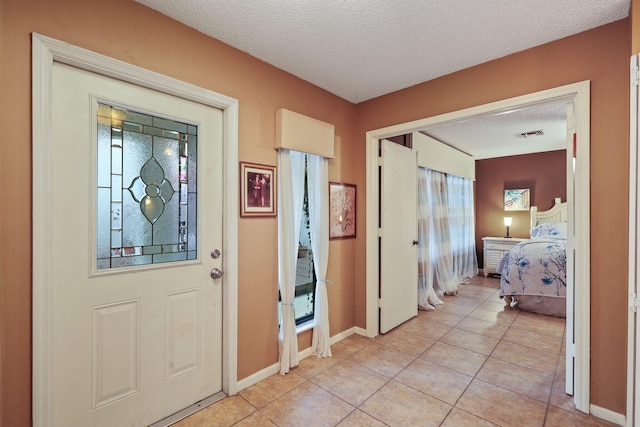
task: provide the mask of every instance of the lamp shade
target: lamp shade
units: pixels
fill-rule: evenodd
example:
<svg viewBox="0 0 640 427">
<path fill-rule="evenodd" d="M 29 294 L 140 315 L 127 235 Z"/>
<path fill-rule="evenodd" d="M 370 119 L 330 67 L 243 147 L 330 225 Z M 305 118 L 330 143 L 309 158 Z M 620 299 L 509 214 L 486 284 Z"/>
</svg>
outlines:
<svg viewBox="0 0 640 427">
<path fill-rule="evenodd" d="M 512 217 L 504 217 L 504 225 L 507 226 L 511 226 L 512 224 Z"/>
</svg>

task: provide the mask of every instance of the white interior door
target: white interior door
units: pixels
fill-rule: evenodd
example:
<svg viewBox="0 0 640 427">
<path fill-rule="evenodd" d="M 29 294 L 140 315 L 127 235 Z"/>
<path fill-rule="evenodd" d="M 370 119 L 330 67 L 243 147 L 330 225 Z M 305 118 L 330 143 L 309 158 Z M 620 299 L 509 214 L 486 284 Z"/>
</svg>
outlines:
<svg viewBox="0 0 640 427">
<path fill-rule="evenodd" d="M 381 193 L 380 207 L 381 211 L 380 272 L 380 332 L 385 333 L 411 318 L 417 315 L 418 305 L 417 234 L 417 152 L 411 149 L 387 140 L 382 140 Z"/>
<path fill-rule="evenodd" d="M 81 426 L 147 425 L 222 390 L 222 280 L 210 278 L 211 269 L 222 267 L 222 258 L 210 255 L 214 249 L 222 249 L 222 114 L 220 110 L 57 63 L 53 71 L 53 145 L 51 162 L 53 217 L 51 257 L 51 400 L 53 426 Z"/>
</svg>

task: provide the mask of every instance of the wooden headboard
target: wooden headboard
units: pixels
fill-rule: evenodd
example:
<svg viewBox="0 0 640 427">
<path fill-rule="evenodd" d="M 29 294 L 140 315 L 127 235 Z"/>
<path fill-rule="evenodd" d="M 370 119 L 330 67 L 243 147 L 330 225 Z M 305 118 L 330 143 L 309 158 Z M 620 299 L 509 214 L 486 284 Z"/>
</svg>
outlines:
<svg viewBox="0 0 640 427">
<path fill-rule="evenodd" d="M 532 206 L 530 210 L 530 221 L 531 228 L 541 223 L 548 222 L 567 222 L 567 202 L 561 202 L 561 198 L 555 198 L 553 207 L 546 211 L 538 211 L 537 206 Z"/>
</svg>

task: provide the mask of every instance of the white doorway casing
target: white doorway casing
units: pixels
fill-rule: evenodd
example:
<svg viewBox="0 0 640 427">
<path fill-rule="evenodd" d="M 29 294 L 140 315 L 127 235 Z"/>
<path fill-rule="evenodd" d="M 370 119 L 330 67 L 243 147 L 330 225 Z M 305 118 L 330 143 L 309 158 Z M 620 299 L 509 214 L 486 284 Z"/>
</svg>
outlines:
<svg viewBox="0 0 640 427">
<path fill-rule="evenodd" d="M 566 298 L 565 349 L 566 353 L 565 362 L 565 393 L 574 396 L 575 375 L 575 312 L 575 262 L 576 254 L 575 239 L 567 239 L 566 252 L 566 279 L 567 283 L 566 290 Z M 567 149 L 565 154 L 566 160 L 566 167 L 567 183 L 566 187 L 567 201 L 574 201 L 575 185 L 576 179 L 574 174 L 576 149 Z M 572 145 L 576 137 L 575 122 L 575 106 L 573 101 L 566 103 L 566 128 L 567 141 Z M 569 229 L 568 235 L 575 236 L 575 214 L 576 212 L 574 203 L 567 203 L 567 208 L 568 226 L 572 224 L 573 228 Z"/>
<path fill-rule="evenodd" d="M 237 377 L 237 245 L 238 191 L 237 176 L 238 172 L 237 149 L 238 121 L 238 101 L 232 98 L 77 47 L 34 33 L 32 38 L 33 168 L 33 273 L 32 277 L 33 295 L 33 362 L 32 421 L 35 426 L 51 426 L 51 359 L 50 332 L 51 306 L 50 259 L 52 219 L 50 215 L 52 203 L 51 187 L 52 127 L 52 75 L 54 62 L 65 64 L 147 88 L 220 109 L 223 113 L 223 246 L 223 269 L 225 273 L 222 307 L 223 314 L 222 377 L 223 392 L 234 395 L 238 390 Z"/>
<path fill-rule="evenodd" d="M 631 56 L 630 67 L 631 82 L 630 89 L 630 142 L 629 193 L 629 242 L 628 305 L 627 366 L 627 388 L 626 427 L 636 427 L 640 411 L 640 402 L 638 398 L 640 383 L 640 353 L 639 349 L 640 337 L 640 317 L 637 312 L 640 304 L 638 284 L 640 280 L 640 270 L 638 266 L 640 251 L 640 185 L 639 181 L 640 175 L 640 160 L 638 146 L 640 140 L 639 135 L 640 110 L 639 106 L 640 98 L 640 55 Z"/>
<path fill-rule="evenodd" d="M 378 192 L 380 183 L 377 170 L 378 158 L 378 140 L 417 131 L 431 125 L 446 123 L 559 99 L 565 99 L 569 102 L 573 101 L 575 109 L 576 149 L 577 153 L 575 171 L 567 170 L 567 186 L 574 188 L 572 201 L 573 208 L 569 214 L 569 226 L 573 222 L 575 233 L 572 242 L 567 242 L 575 249 L 574 292 L 575 307 L 574 314 L 575 348 L 574 403 L 577 409 L 589 413 L 590 350 L 590 157 L 590 81 L 584 81 L 572 84 L 423 119 L 366 132 L 366 236 L 378 236 Z M 375 337 L 378 333 L 379 318 L 378 307 L 378 239 L 368 238 L 366 244 L 366 333 L 368 337 Z M 567 141 L 567 153 L 572 153 L 574 148 L 572 141 Z"/>
</svg>

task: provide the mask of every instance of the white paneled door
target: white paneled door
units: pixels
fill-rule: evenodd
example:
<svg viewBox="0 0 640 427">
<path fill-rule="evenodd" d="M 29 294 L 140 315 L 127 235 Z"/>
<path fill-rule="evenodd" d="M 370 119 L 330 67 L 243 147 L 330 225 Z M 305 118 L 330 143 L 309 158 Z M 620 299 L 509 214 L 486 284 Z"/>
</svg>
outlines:
<svg viewBox="0 0 640 427">
<path fill-rule="evenodd" d="M 411 149 L 382 139 L 381 208 L 380 274 L 380 332 L 385 333 L 413 317 L 417 315 L 418 307 L 417 234 L 417 152 Z"/>
<path fill-rule="evenodd" d="M 213 256 L 214 249 L 222 250 L 222 112 L 217 109 L 58 63 L 53 68 L 53 133 L 51 167 L 52 216 L 51 247 L 51 418 L 54 426 L 146 426 L 222 390 L 222 278 L 212 279 L 211 271 L 222 266 L 222 256 Z"/>
</svg>

